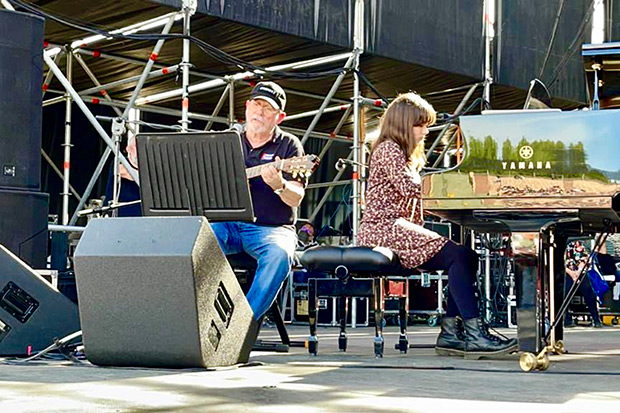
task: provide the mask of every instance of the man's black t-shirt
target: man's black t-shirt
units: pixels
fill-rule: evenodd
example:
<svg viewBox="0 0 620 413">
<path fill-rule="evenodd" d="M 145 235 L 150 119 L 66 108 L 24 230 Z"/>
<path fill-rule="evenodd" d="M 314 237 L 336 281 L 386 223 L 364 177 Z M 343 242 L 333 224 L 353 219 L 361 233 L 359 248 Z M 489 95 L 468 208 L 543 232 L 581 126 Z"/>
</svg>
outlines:
<svg viewBox="0 0 620 413">
<path fill-rule="evenodd" d="M 297 208 L 290 207 L 282 201 L 279 195 L 275 194 L 272 188 L 265 183 L 262 177 L 258 176 L 249 180 L 250 190 L 257 224 L 270 225 L 292 225 L 296 222 Z M 252 148 L 247 139 L 244 131 L 242 135 L 245 163 L 247 168 L 275 161 L 277 155 L 281 160 L 304 155 L 303 147 L 297 137 L 276 127 L 273 138 L 261 147 Z M 290 174 L 283 172 L 283 178 L 289 181 L 296 180 L 306 186 L 308 178 L 294 177 Z"/>
</svg>

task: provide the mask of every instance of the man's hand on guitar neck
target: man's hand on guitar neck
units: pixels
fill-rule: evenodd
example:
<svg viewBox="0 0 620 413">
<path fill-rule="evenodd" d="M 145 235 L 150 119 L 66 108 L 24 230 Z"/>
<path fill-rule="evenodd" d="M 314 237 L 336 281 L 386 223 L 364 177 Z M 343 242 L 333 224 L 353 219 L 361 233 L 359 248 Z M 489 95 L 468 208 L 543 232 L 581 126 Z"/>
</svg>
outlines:
<svg viewBox="0 0 620 413">
<path fill-rule="evenodd" d="M 294 181 L 286 181 L 282 175 L 281 171 L 276 166 L 281 159 L 276 155 L 275 162 L 267 165 L 261 168 L 261 176 L 265 183 L 271 187 L 280 197 L 283 202 L 292 207 L 296 207 L 299 206 L 304 195 L 305 191 L 301 183 Z"/>
<path fill-rule="evenodd" d="M 285 181 L 280 170 L 275 165 L 281 160 L 276 155 L 275 162 L 266 165 L 261 168 L 261 176 L 265 183 L 271 187 L 274 191 L 283 187 Z"/>
</svg>

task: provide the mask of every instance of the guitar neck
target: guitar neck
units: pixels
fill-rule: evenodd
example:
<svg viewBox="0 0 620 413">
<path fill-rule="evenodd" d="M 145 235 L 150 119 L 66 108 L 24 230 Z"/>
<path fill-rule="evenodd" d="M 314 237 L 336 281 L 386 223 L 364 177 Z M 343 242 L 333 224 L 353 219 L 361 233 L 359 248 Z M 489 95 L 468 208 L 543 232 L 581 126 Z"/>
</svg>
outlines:
<svg viewBox="0 0 620 413">
<path fill-rule="evenodd" d="M 268 163 L 255 166 L 254 167 L 246 168 L 246 171 L 247 179 L 250 179 L 259 176 L 261 173 L 261 169 L 266 166 L 269 165 L 275 165 L 277 169 L 278 167 L 281 171 L 284 160 L 279 160 L 281 161 L 276 161 Z"/>
</svg>

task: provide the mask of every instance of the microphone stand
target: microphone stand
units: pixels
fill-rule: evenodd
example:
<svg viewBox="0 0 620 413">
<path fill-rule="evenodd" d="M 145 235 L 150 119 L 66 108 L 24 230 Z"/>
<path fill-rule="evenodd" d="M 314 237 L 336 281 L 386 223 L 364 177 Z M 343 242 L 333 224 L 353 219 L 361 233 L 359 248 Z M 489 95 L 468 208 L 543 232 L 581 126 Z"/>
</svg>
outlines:
<svg viewBox="0 0 620 413">
<path fill-rule="evenodd" d="M 339 171 L 345 170 L 347 165 L 356 165 L 362 168 L 367 168 L 367 165 L 363 164 L 359 162 L 343 158 L 339 158 L 336 163 L 335 165 L 335 169 Z"/>
<path fill-rule="evenodd" d="M 120 208 L 141 203 L 141 200 L 137 200 L 133 201 L 119 203 L 112 202 L 109 206 L 101 206 L 82 210 L 77 213 L 77 217 L 98 213 L 107 213 L 105 212 L 116 210 Z"/>
</svg>

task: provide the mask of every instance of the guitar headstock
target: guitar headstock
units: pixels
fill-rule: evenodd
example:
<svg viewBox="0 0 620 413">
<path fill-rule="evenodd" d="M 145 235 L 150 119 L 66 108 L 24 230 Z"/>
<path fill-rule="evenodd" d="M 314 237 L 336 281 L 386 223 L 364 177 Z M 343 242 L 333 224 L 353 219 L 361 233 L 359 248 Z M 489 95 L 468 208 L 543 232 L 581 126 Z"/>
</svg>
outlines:
<svg viewBox="0 0 620 413">
<path fill-rule="evenodd" d="M 284 159 L 280 168 L 282 171 L 290 173 L 295 177 L 299 176 L 304 177 L 309 177 L 317 168 L 321 160 L 315 155 L 306 155 L 304 156 Z"/>
</svg>

